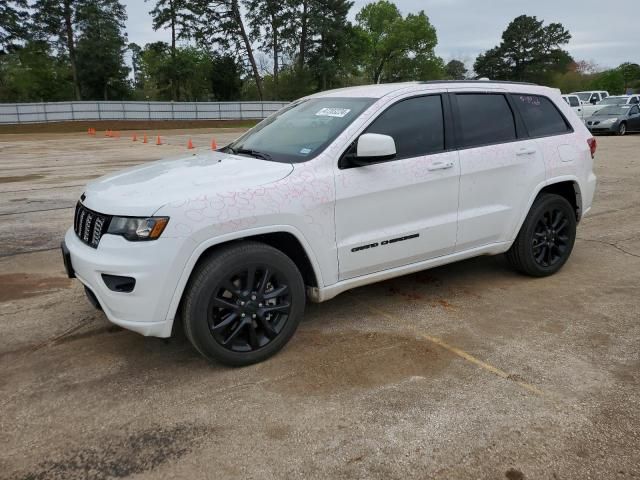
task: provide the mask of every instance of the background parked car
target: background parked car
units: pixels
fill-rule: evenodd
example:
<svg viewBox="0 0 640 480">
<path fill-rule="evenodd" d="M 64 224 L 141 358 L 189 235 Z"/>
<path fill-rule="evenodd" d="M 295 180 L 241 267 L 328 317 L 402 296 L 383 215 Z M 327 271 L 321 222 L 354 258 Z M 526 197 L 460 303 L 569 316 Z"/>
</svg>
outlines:
<svg viewBox="0 0 640 480">
<path fill-rule="evenodd" d="M 594 105 L 609 96 L 609 93 L 606 91 L 583 91 L 579 92 L 571 92 L 570 95 L 574 95 L 578 96 L 582 104 L 585 105 L 591 104 Z"/>
<path fill-rule="evenodd" d="M 610 105 L 602 108 L 593 114 L 593 115 L 586 123 L 587 128 L 593 133 L 614 133 L 618 135 L 624 135 L 628 132 L 640 132 L 640 106 L 636 105 Z"/>
<path fill-rule="evenodd" d="M 582 118 L 585 119 L 590 118 L 593 114 L 601 109 L 606 106 L 611 105 L 634 105 L 640 103 L 640 95 L 622 95 L 618 96 L 610 96 L 602 100 L 595 105 L 590 105 L 582 106 Z"/>
</svg>

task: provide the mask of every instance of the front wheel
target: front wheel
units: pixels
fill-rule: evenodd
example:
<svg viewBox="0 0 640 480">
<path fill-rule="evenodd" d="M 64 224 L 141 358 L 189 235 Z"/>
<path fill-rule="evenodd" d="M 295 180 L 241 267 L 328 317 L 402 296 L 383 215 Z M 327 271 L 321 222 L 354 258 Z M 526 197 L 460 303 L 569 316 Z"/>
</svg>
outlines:
<svg viewBox="0 0 640 480">
<path fill-rule="evenodd" d="M 626 123 L 622 122 L 619 126 L 617 131 L 617 135 L 619 136 L 623 136 L 626 134 L 627 128 Z"/>
<path fill-rule="evenodd" d="M 244 242 L 221 248 L 203 261 L 194 272 L 186 291 L 182 311 L 186 336 L 198 351 L 208 359 L 235 366 L 249 365 L 266 359 L 278 352 L 292 337 L 303 315 L 305 304 L 304 284 L 301 275 L 294 262 L 280 251 L 270 246 L 255 242 Z"/>
<path fill-rule="evenodd" d="M 512 266 L 521 272 L 532 276 L 541 277 L 556 273 L 567 261 L 573 248 L 575 241 L 577 220 L 575 212 L 572 206 L 564 197 L 553 194 L 544 194 L 536 199 L 513 245 L 507 253 L 507 259 Z"/>
</svg>

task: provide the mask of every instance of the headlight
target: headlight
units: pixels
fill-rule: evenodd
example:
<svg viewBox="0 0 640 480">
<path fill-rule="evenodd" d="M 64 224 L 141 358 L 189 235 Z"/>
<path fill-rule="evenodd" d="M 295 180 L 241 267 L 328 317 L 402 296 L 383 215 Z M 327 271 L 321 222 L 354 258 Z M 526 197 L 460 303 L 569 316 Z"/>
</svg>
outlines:
<svg viewBox="0 0 640 480">
<path fill-rule="evenodd" d="M 169 217 L 150 217 L 146 218 L 124 217 L 113 216 L 108 228 L 107 233 L 122 236 L 126 239 L 132 241 L 137 241 L 154 240 L 160 237 L 169 220 Z"/>
</svg>

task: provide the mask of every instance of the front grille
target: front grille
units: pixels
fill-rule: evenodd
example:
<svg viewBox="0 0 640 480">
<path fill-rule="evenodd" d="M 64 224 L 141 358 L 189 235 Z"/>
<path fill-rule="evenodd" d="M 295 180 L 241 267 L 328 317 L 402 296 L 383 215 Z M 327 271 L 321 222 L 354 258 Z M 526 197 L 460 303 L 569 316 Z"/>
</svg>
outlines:
<svg viewBox="0 0 640 480">
<path fill-rule="evenodd" d="M 84 243 L 93 248 L 97 248 L 101 238 L 108 228 L 111 218 L 111 216 L 98 213 L 87 208 L 79 201 L 76 207 L 74 221 L 74 230 L 79 239 Z"/>
</svg>

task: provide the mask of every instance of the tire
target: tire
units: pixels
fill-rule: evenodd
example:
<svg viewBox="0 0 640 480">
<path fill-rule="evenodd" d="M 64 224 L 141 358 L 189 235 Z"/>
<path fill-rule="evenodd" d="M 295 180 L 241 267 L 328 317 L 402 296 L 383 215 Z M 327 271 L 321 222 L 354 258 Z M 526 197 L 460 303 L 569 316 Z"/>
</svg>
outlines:
<svg viewBox="0 0 640 480">
<path fill-rule="evenodd" d="M 625 122 L 621 122 L 616 133 L 616 135 L 620 136 L 624 136 L 626 134 L 627 130 L 627 126 Z"/>
<path fill-rule="evenodd" d="M 221 248 L 199 263 L 190 280 L 185 293 L 182 310 L 185 334 L 194 347 L 207 359 L 232 366 L 242 366 L 257 363 L 274 355 L 290 340 L 302 319 L 306 299 L 303 279 L 294 262 L 287 256 L 273 247 L 255 242 L 243 242 Z"/>
<path fill-rule="evenodd" d="M 562 268 L 568 259 L 575 243 L 576 229 L 577 224 L 575 211 L 571 204 L 563 197 L 555 194 L 543 194 L 536 199 L 529 212 L 514 243 L 506 254 L 508 261 L 514 268 L 522 273 L 536 277 L 542 277 L 552 275 Z"/>
</svg>

